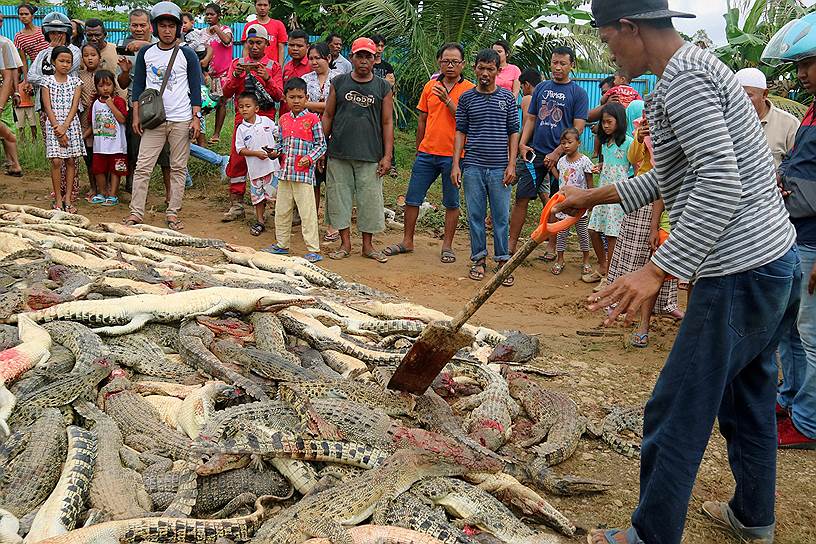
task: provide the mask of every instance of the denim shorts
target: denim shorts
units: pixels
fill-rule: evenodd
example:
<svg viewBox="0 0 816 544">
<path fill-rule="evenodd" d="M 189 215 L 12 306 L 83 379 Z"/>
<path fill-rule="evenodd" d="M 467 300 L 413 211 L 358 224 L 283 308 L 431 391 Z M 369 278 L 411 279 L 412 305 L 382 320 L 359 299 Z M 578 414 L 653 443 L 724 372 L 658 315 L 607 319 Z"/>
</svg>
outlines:
<svg viewBox="0 0 816 544">
<path fill-rule="evenodd" d="M 436 179 L 441 175 L 442 179 L 443 206 L 447 209 L 458 209 L 460 205 L 460 197 L 459 190 L 453 186 L 451 179 L 452 157 L 433 155 L 418 151 L 412 170 L 406 196 L 406 205 L 417 207 L 421 206 L 429 189 Z"/>
</svg>

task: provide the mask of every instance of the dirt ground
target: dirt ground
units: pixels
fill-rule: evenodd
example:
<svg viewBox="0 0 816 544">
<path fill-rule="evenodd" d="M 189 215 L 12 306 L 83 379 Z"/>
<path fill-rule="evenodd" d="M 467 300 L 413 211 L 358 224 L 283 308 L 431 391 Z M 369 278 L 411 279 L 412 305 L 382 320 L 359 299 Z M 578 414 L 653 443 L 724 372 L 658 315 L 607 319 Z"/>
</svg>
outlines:
<svg viewBox="0 0 816 544">
<path fill-rule="evenodd" d="M 583 302 L 591 289 L 579 281 L 580 255 L 570 252 L 567 267 L 561 277 L 550 274 L 549 265 L 532 257 L 516 274 L 516 286 L 502 289 L 471 320 L 498 329 L 519 329 L 539 336 L 543 350 L 538 363 L 546 368 L 566 371 L 568 375 L 547 380 L 547 386 L 569 393 L 586 415 L 595 420 L 603 416 L 605 406 L 645 403 L 676 333 L 677 324 L 665 319 L 655 320 L 649 348 L 638 350 L 627 346 L 628 331 L 622 328 L 609 330 L 605 337 L 580 336 L 575 333 L 596 327 L 601 319 L 587 311 Z M 458 262 L 447 266 L 439 263 L 440 240 L 419 235 L 414 254 L 394 257 L 385 266 L 359 256 L 360 238 L 354 238 L 354 256 L 342 261 L 324 260 L 323 265 L 349 279 L 452 314 L 474 293 L 478 285 L 467 278 L 468 233 L 459 232 L 455 243 Z M 612 527 L 626 527 L 638 497 L 638 462 L 613 453 L 601 440 L 584 439 L 573 457 L 554 469 L 559 473 L 605 479 L 614 483 L 612 491 L 594 496 L 551 498 L 551 502 L 583 529 L 604 525 Z M 776 543 L 782 544 L 816 543 L 816 452 L 781 451 L 778 458 L 777 523 Z M 715 428 L 695 485 L 683 542 L 694 544 L 736 542 L 708 524 L 699 511 L 704 499 L 728 500 L 733 486 L 724 443 Z M 247 223 L 222 224 L 219 217 L 225 206 L 225 187 L 212 185 L 191 189 L 185 197 L 182 215 L 186 233 L 223 239 L 228 242 L 259 248 L 274 242 L 273 221 L 268 221 L 269 230 L 258 238 L 250 236 Z M 50 207 L 47 177 L 28 176 L 20 179 L 0 176 L 0 201 Z M 96 221 L 120 221 L 127 213 L 126 203 L 115 208 L 93 207 L 81 200 L 78 211 Z M 401 232 L 387 231 L 374 240 L 380 246 L 401 241 Z M 145 219 L 150 224 L 163 225 L 163 214 L 152 210 Z M 296 227 L 293 245 L 295 252 L 305 250 Z M 148 206 L 161 204 L 161 193 L 152 193 Z M 574 540 L 583 542 L 583 535 Z"/>
</svg>

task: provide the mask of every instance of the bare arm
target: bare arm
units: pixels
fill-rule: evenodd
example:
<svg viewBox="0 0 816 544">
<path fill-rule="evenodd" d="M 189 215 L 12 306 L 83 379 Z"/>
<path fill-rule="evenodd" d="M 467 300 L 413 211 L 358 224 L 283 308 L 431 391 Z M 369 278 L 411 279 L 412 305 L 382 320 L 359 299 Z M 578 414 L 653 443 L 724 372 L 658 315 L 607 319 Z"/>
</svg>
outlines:
<svg viewBox="0 0 816 544">
<path fill-rule="evenodd" d="M 117 122 L 122 123 L 126 123 L 126 114 L 119 110 L 113 98 L 114 97 L 109 97 L 106 103 L 109 107 L 111 111 Z"/>
<path fill-rule="evenodd" d="M 323 115 L 321 119 L 324 134 L 327 140 L 328 140 L 332 132 L 333 119 L 336 108 L 336 99 L 334 86 L 332 85 L 330 89 L 330 93 L 325 104 Z"/>
<path fill-rule="evenodd" d="M 513 81 L 512 89 L 511 91 L 515 99 L 517 99 L 520 92 L 520 81 L 517 79 Z"/>
<path fill-rule="evenodd" d="M 55 115 L 51 106 L 50 90 L 46 87 L 41 88 L 41 96 L 42 108 L 48 120 L 52 127 L 56 127 L 60 124 L 57 123 Z"/>
<path fill-rule="evenodd" d="M 325 106 L 325 102 L 307 102 L 306 107 L 309 111 L 320 114 L 324 112 Z"/>
<path fill-rule="evenodd" d="M 0 88 L 0 112 L 5 107 L 9 99 L 14 92 L 15 83 L 17 78 L 17 69 L 4 69 L 2 72 L 3 82 Z"/>
<path fill-rule="evenodd" d="M 232 46 L 232 36 L 231 32 L 224 31 L 223 27 L 215 25 L 212 29 L 222 42 L 226 46 Z"/>
<path fill-rule="evenodd" d="M 452 167 L 451 174 L 451 180 L 454 186 L 458 188 L 461 186 L 462 176 L 460 165 L 460 160 L 464 147 L 467 135 L 459 131 L 456 131 L 455 135 Z"/>
<path fill-rule="evenodd" d="M 522 148 L 529 147 L 528 144 L 533 135 L 535 122 L 536 117 L 532 114 L 525 110 L 523 117 L 523 128 L 519 143 L 520 148 Z"/>
<path fill-rule="evenodd" d="M 420 112 L 418 119 L 418 123 L 416 135 L 416 148 L 418 149 L 421 143 L 424 138 L 425 133 L 427 124 L 427 119 L 428 115 L 427 112 Z"/>
<path fill-rule="evenodd" d="M 279 42 L 278 45 L 278 61 L 282 66 L 283 61 L 285 58 L 284 49 L 285 51 L 285 46 L 283 42 Z"/>
<path fill-rule="evenodd" d="M 205 50 L 206 52 L 204 58 L 201 59 L 200 64 L 202 69 L 206 69 L 209 65 L 211 61 L 214 54 L 214 50 L 210 45 L 206 45 Z"/>
<path fill-rule="evenodd" d="M 394 136 L 393 101 L 393 93 L 388 91 L 383 100 L 382 113 L 381 117 L 382 121 L 381 123 L 384 148 L 384 155 L 380 161 L 378 169 L 378 175 L 382 176 L 386 174 L 391 166 L 391 160 L 393 156 Z"/>
<path fill-rule="evenodd" d="M 71 123 L 76 115 L 78 111 L 81 98 L 81 86 L 77 86 L 74 92 L 71 107 L 66 117 L 66 119 L 63 125 L 67 128 Z"/>
</svg>

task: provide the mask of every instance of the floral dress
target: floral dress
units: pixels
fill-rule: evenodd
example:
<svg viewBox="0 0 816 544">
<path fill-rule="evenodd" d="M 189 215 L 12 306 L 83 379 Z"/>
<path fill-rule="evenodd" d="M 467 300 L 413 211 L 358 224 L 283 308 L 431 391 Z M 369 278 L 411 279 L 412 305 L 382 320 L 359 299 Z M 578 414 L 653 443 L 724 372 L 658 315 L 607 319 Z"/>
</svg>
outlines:
<svg viewBox="0 0 816 544">
<path fill-rule="evenodd" d="M 604 161 L 598 185 L 600 187 L 626 181 L 629 177 L 630 165 L 627 157 L 629 148 L 633 139 L 628 135 L 622 145 L 617 145 L 614 140 L 603 146 L 602 151 Z M 619 203 L 594 206 L 590 219 L 588 229 L 599 232 L 609 237 L 618 238 L 620 229 L 625 214 Z"/>
<path fill-rule="evenodd" d="M 57 138 L 50 121 L 46 118 L 45 127 L 46 158 L 72 158 L 85 155 L 86 151 L 81 128 L 79 111 L 70 123 L 67 133 L 68 147 L 62 147 Z M 71 108 L 75 91 L 82 83 L 78 77 L 69 74 L 66 81 L 62 83 L 57 82 L 54 76 L 47 76 L 44 87 L 49 89 L 51 101 L 51 107 L 58 122 L 63 124 Z"/>
</svg>

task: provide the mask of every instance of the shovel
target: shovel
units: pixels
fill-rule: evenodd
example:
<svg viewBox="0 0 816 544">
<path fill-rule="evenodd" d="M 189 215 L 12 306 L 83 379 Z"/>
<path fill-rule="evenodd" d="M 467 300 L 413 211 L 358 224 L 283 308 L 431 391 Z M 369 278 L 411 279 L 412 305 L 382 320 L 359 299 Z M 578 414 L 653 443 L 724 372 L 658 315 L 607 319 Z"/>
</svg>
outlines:
<svg viewBox="0 0 816 544">
<path fill-rule="evenodd" d="M 473 342 L 473 336 L 460 330 L 465 323 L 532 252 L 553 233 L 563 231 L 577 222 L 584 212 L 580 211 L 577 215 L 568 217 L 555 223 L 547 223 L 553 207 L 565 199 L 563 193 L 556 193 L 548 202 L 541 214 L 540 223 L 529 239 L 493 277 L 463 308 L 451 321 L 433 321 L 429 323 L 403 359 L 388 383 L 388 389 L 404 391 L 419 395 L 423 394 L 433 381 L 459 349 L 469 345 Z"/>
</svg>

